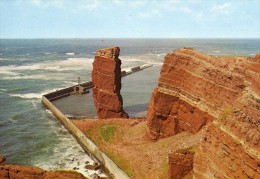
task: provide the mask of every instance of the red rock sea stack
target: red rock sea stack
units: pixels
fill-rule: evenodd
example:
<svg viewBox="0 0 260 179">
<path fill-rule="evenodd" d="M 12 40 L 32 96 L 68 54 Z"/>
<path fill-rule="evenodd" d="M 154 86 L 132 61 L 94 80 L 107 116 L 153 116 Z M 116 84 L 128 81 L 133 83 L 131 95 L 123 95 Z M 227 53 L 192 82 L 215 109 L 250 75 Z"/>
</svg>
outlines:
<svg viewBox="0 0 260 179">
<path fill-rule="evenodd" d="M 260 90 L 260 54 L 253 57 L 214 57 L 206 55 L 189 48 L 183 48 L 166 55 L 161 71 L 158 84 L 152 95 L 149 105 L 148 112 L 148 133 L 151 139 L 157 140 L 158 138 L 170 136 L 182 131 L 197 132 L 205 125 L 202 131 L 204 136 L 194 156 L 193 167 L 193 176 L 197 178 L 260 178 Z"/>
<path fill-rule="evenodd" d="M 99 49 L 96 54 L 93 64 L 92 78 L 93 84 L 93 96 L 95 105 L 97 110 L 97 114 L 98 118 L 102 119 L 109 118 L 128 118 L 128 114 L 123 110 L 123 101 L 122 97 L 120 93 L 121 87 L 121 60 L 118 58 L 120 51 L 119 47 L 110 47 L 112 48 Z"/>
</svg>

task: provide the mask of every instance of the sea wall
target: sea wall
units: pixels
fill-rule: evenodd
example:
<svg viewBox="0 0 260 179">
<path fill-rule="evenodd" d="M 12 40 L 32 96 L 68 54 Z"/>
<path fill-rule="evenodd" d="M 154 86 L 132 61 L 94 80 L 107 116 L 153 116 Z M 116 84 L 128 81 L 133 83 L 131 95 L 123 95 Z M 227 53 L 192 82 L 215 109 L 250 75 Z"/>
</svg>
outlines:
<svg viewBox="0 0 260 179">
<path fill-rule="evenodd" d="M 60 120 L 66 128 L 70 131 L 87 153 L 89 153 L 93 155 L 105 168 L 105 169 L 109 171 L 112 176 L 112 177 L 120 179 L 126 179 L 131 178 L 121 169 L 105 154 L 88 138 L 87 138 L 85 134 L 80 131 L 66 116 L 60 111 L 44 96 L 42 98 L 42 103 L 54 114 L 56 118 Z"/>
<path fill-rule="evenodd" d="M 50 93 L 49 93 L 42 96 L 42 103 L 54 114 L 57 119 L 59 119 L 62 123 L 77 140 L 86 152 L 94 156 L 105 168 L 114 178 L 124 179 L 125 178 L 129 178 L 129 176 L 123 171 L 105 154 L 101 151 L 99 149 L 90 139 L 86 137 L 86 135 L 79 130 L 61 111 L 52 104 L 52 101 L 60 99 L 71 95 L 71 92 L 73 92 L 73 88 L 77 85 L 55 91 Z M 126 76 L 139 71 L 143 70 L 152 66 L 153 65 L 146 64 L 145 65 L 139 66 L 138 65 L 138 70 L 132 70 L 132 68 L 131 68 L 127 70 L 122 70 L 121 73 L 122 76 Z M 92 81 L 88 81 L 80 84 L 83 88 L 90 89 L 94 86 L 93 85 Z M 136 67 L 133 68 L 137 69 Z"/>
<path fill-rule="evenodd" d="M 44 95 L 49 101 L 53 101 L 66 97 L 70 96 L 74 90 L 74 88 L 78 85 L 76 85 L 65 88 L 61 89 L 60 89 L 50 93 Z M 134 67 L 127 70 L 122 70 L 121 73 L 121 77 L 124 77 L 131 74 L 145 69 L 154 66 L 150 64 L 145 64 L 145 65 Z M 85 81 L 87 82 L 80 83 L 80 86 L 87 90 L 92 88 L 93 86 L 93 82 L 91 81 Z"/>
<path fill-rule="evenodd" d="M 75 85 L 70 87 L 69 87 L 58 90 L 55 91 L 44 95 L 48 100 L 49 98 L 49 101 L 52 101 L 60 99 L 71 95 L 71 94 L 74 90 L 75 87 L 79 85 Z M 86 81 L 88 82 L 84 82 L 80 84 L 80 86 L 86 89 L 90 89 L 94 86 L 93 85 L 92 81 Z"/>
</svg>

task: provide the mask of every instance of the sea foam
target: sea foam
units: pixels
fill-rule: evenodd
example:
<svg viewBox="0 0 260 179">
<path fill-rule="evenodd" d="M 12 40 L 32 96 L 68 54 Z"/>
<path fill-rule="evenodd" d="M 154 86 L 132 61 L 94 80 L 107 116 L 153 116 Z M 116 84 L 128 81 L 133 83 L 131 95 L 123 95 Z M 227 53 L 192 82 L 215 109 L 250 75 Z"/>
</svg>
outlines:
<svg viewBox="0 0 260 179">
<path fill-rule="evenodd" d="M 64 54 L 68 55 L 75 55 L 75 53 L 73 52 L 68 52 Z"/>
<path fill-rule="evenodd" d="M 3 73 L 4 71 L 4 74 L 9 73 L 13 73 L 13 71 L 22 71 L 41 70 L 54 70 L 61 71 L 65 69 L 66 70 L 71 70 L 79 68 L 83 69 L 88 68 L 88 64 L 92 64 L 93 60 L 94 59 L 86 58 L 69 58 L 65 60 L 47 61 L 39 63 L 29 64 L 20 66 L 16 65 L 0 66 L 0 73 Z"/>
<path fill-rule="evenodd" d="M 41 94 L 33 93 L 29 93 L 25 94 L 8 94 L 13 97 L 17 97 L 27 99 L 40 99 L 42 95 Z"/>
<path fill-rule="evenodd" d="M 25 99 L 41 99 L 43 95 L 51 92 L 52 91 L 53 91 L 53 89 L 51 90 L 46 90 L 39 93 L 33 93 L 19 94 L 9 94 L 9 96 L 13 97 L 17 97 Z"/>
</svg>

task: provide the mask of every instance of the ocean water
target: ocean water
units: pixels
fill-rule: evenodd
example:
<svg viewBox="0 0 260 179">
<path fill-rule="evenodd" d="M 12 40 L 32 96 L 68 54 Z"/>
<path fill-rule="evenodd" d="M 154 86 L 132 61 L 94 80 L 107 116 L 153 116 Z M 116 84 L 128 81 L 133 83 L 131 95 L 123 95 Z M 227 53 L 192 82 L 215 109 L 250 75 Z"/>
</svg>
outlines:
<svg viewBox="0 0 260 179">
<path fill-rule="evenodd" d="M 123 86 L 121 92 L 123 97 L 125 110 L 132 116 L 140 116 L 145 115 L 146 110 L 150 97 L 152 91 L 156 85 L 163 59 L 166 54 L 176 49 L 184 47 L 190 47 L 208 54 L 216 56 L 226 55 L 237 56 L 255 56 L 256 53 L 260 53 L 260 39 L 66 39 L 6 40 L 2 39 L 0 42 L 0 154 L 6 156 L 9 163 L 27 165 L 33 165 L 41 167 L 45 169 L 71 169 L 76 166 L 84 166 L 85 161 L 90 160 L 75 140 L 41 103 L 41 96 L 46 93 L 61 88 L 73 85 L 77 83 L 77 77 L 80 76 L 82 81 L 86 81 L 91 79 L 91 73 L 93 58 L 97 49 L 112 46 L 120 46 L 121 50 L 120 57 L 122 61 L 122 68 L 130 68 L 138 65 L 149 64 L 153 64 L 154 66 L 143 71 L 125 77 L 122 81 Z M 87 113 L 91 117 L 95 117 L 95 109 L 91 102 L 91 96 L 87 96 L 90 102 Z M 94 172 L 88 171 L 83 174 L 90 176 Z"/>
</svg>

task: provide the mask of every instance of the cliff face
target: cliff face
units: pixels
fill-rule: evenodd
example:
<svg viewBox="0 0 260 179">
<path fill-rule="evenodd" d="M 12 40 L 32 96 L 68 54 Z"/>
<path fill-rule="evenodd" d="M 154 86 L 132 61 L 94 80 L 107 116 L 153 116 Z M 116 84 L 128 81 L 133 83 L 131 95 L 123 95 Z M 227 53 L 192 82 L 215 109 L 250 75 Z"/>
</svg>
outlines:
<svg viewBox="0 0 260 179">
<path fill-rule="evenodd" d="M 169 164 L 168 177 L 170 179 L 183 179 L 188 174 L 192 171 L 193 167 L 193 163 L 194 153 L 184 149 L 181 149 L 169 155 L 169 159 L 168 164 Z"/>
<path fill-rule="evenodd" d="M 208 178 L 212 176 L 216 178 L 260 178 L 260 99 L 260 56 L 258 55 L 253 58 L 243 58 L 239 57 L 227 58 L 221 58 L 221 60 L 229 62 L 226 68 L 230 74 L 240 80 L 229 82 L 232 83 L 236 98 L 230 99 L 230 103 L 220 108 L 222 108 L 216 120 L 205 129 L 204 134 L 205 138 L 202 141 L 198 153 L 196 153 L 194 160 L 194 175 L 198 178 Z"/>
<path fill-rule="evenodd" d="M 148 109 L 148 124 L 150 137 L 155 140 L 162 137 L 170 136 L 182 131 L 197 132 L 208 121 L 210 121 L 214 118 L 210 112 L 210 116 L 207 112 L 211 105 L 204 102 L 211 98 L 207 91 L 215 83 L 205 78 L 203 71 L 211 67 L 203 64 L 207 62 L 205 59 L 201 59 L 195 55 L 199 55 L 205 58 L 209 58 L 190 49 L 182 49 L 170 54 L 166 55 L 160 74 L 158 85 L 154 91 L 151 98 Z M 200 87 L 205 86 L 205 89 Z"/>
<path fill-rule="evenodd" d="M 159 79 L 158 86 L 154 91 L 149 104 L 148 113 L 148 125 L 149 129 L 148 134 L 153 139 L 173 135 L 183 130 L 193 132 L 199 131 L 204 124 L 208 123 L 204 131 L 205 137 L 202 141 L 198 151 L 195 155 L 194 162 L 194 175 L 198 178 L 208 178 L 212 177 L 219 178 L 259 178 L 259 172 L 260 160 L 259 162 L 260 120 L 260 54 L 253 58 L 249 57 L 216 57 L 208 56 L 190 49 L 180 49 L 170 54 L 166 55 Z"/>
<path fill-rule="evenodd" d="M 92 79 L 94 87 L 93 88 L 93 96 L 95 105 L 97 110 L 97 114 L 98 118 L 128 118 L 128 114 L 124 112 L 123 107 L 123 102 L 122 97 L 120 93 L 121 87 L 121 60 L 118 58 L 120 50 L 119 47 L 111 47 L 113 48 L 99 49 L 97 52 L 93 64 Z"/>
</svg>

